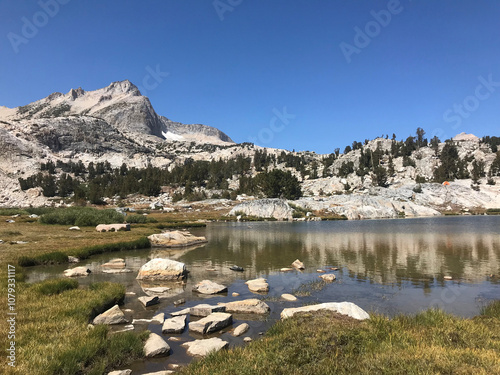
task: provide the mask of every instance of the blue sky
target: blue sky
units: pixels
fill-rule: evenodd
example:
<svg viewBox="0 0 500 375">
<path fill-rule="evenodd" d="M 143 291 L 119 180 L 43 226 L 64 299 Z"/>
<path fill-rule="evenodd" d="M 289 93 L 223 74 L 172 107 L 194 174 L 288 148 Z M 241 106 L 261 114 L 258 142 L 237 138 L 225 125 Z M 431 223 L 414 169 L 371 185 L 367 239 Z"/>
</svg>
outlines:
<svg viewBox="0 0 500 375">
<path fill-rule="evenodd" d="M 34 1 L 0 0 L 0 105 L 15 107 L 44 97 L 53 92 L 68 92 L 71 88 L 98 89 L 114 81 L 128 79 L 143 89 L 158 113 L 176 121 L 211 125 L 221 129 L 238 142 L 250 141 L 263 146 L 328 153 L 352 143 L 394 132 L 400 140 L 412 134 L 418 126 L 424 128 L 429 136 L 436 134 L 443 140 L 463 131 L 479 135 L 498 135 L 500 116 L 500 1 L 436 1 L 232 0 L 176 0 L 108 1 L 48 0 Z"/>
</svg>

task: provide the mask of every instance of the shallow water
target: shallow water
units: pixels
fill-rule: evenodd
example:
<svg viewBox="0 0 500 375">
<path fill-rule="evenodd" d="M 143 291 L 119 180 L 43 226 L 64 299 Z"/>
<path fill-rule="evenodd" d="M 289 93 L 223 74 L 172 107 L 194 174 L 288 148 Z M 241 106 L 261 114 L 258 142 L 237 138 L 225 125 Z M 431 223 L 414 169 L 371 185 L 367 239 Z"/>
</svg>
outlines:
<svg viewBox="0 0 500 375">
<path fill-rule="evenodd" d="M 112 281 L 122 283 L 129 293 L 122 308 L 133 310 L 126 313 L 131 319 L 150 318 L 158 312 L 170 312 L 204 302 L 214 304 L 218 302 L 256 297 L 244 283 L 247 279 L 266 277 L 270 285 L 270 293 L 256 296 L 267 300 L 272 312 L 265 317 L 234 316 L 233 328 L 245 320 L 252 327 L 245 335 L 255 339 L 278 319 L 282 308 L 317 302 L 351 301 L 368 311 L 392 315 L 399 313 L 414 313 L 430 307 L 438 307 L 457 315 L 467 317 L 476 315 L 487 302 L 500 297 L 500 216 L 469 216 L 389 220 L 313 222 L 281 223 L 277 222 L 217 223 L 192 230 L 193 234 L 207 236 L 208 243 L 204 246 L 180 250 L 143 250 L 100 255 L 81 263 L 93 271 L 88 277 L 77 279 L 83 284 L 99 281 Z M 190 273 L 185 284 L 167 284 L 172 287 L 171 295 L 159 304 L 146 309 L 136 299 L 145 294 L 135 277 L 141 265 L 154 257 L 168 257 L 185 263 Z M 182 335 L 163 336 L 164 338 L 177 337 L 180 341 L 167 340 L 172 349 L 172 356 L 165 358 L 136 362 L 133 367 L 134 374 L 160 370 L 173 363 L 185 364 L 191 360 L 179 344 L 199 338 L 185 331 Z M 319 286 L 311 283 L 319 280 L 318 268 L 336 274 L 337 280 L 320 288 L 312 288 L 309 295 L 302 296 L 296 303 L 279 301 L 281 293 L 295 293 L 302 285 Z M 206 297 L 191 292 L 193 285 L 205 278 L 228 286 L 229 294 Z M 60 276 L 67 265 L 34 267 L 29 270 L 28 281 L 34 281 Z M 100 271 L 100 265 L 115 257 L 124 258 L 131 273 L 119 274 L 105 274 Z M 243 336 L 235 339 L 228 332 L 232 327 L 207 337 L 219 336 L 233 345 L 242 345 Z M 297 258 L 307 265 L 304 271 L 280 272 L 280 268 L 287 267 Z M 161 325 L 146 324 L 135 325 L 136 330 L 148 329 L 161 335 Z M 228 269 L 234 264 L 244 267 L 245 272 L 235 272 Z M 185 298 L 186 304 L 174 308 L 173 301 Z M 231 297 L 232 292 L 240 293 L 240 297 Z M 443 276 L 451 276 L 453 280 L 445 280 Z M 339 267 L 333 272 L 329 267 Z"/>
</svg>

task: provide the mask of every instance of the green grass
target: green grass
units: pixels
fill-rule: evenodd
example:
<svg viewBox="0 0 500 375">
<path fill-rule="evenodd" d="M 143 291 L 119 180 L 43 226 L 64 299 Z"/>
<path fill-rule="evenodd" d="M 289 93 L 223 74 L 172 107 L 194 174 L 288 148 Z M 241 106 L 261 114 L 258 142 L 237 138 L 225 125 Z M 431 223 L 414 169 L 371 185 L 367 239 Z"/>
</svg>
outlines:
<svg viewBox="0 0 500 375">
<path fill-rule="evenodd" d="M 115 210 L 111 209 L 106 209 L 102 210 L 88 207 L 70 207 L 72 208 L 57 209 L 51 212 L 42 215 L 39 220 L 41 224 L 62 225 L 90 226 L 94 226 L 101 224 L 122 223 L 124 220 L 124 216 Z"/>
<path fill-rule="evenodd" d="M 197 374 L 201 375 L 216 374 L 310 374 L 495 374 L 500 373 L 500 362 L 498 354 L 500 350 L 500 300 L 487 307 L 488 314 L 470 319 L 458 318 L 438 310 L 429 310 L 413 316 L 400 315 L 392 319 L 379 315 L 372 315 L 371 319 L 361 322 L 330 312 L 324 312 L 301 314 L 277 323 L 266 334 L 263 338 L 246 346 L 211 354 L 203 360 L 194 362 L 182 370 L 180 374 Z"/>
<path fill-rule="evenodd" d="M 135 215 L 130 215 L 126 216 L 125 220 L 127 223 L 136 224 L 155 223 L 159 222 L 154 218 L 138 214 L 133 214 Z"/>
</svg>

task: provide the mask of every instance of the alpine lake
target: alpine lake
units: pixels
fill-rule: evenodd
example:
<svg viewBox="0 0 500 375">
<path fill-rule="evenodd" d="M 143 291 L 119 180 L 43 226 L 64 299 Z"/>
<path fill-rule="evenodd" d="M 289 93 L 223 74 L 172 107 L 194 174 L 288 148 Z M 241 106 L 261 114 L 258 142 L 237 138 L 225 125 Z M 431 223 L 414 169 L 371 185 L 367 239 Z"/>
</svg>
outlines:
<svg viewBox="0 0 500 375">
<path fill-rule="evenodd" d="M 167 319 L 172 312 L 202 303 L 214 304 L 257 297 L 263 300 L 272 308 L 268 315 L 233 315 L 233 325 L 203 338 L 219 337 L 233 346 L 244 345 L 243 338 L 249 336 L 255 341 L 278 319 L 283 308 L 326 302 L 353 302 L 368 312 L 388 315 L 411 314 L 430 308 L 438 308 L 458 316 L 473 317 L 489 302 L 500 297 L 500 216 L 458 216 L 453 217 L 352 221 L 209 223 L 206 228 L 196 228 L 189 231 L 197 236 L 206 236 L 208 243 L 196 247 L 176 249 L 163 249 L 157 248 L 105 254 L 93 257 L 79 264 L 87 267 L 93 272 L 87 277 L 77 279 L 82 285 L 106 280 L 123 284 L 127 292 L 122 309 L 128 319 L 150 319 L 162 311 Z M 136 298 L 145 295 L 140 282 L 136 278 L 139 268 L 149 260 L 157 257 L 173 259 L 185 263 L 190 274 L 184 283 L 163 283 L 171 289 L 159 304 L 146 308 Z M 149 330 L 162 336 L 171 347 L 171 356 L 137 361 L 130 367 L 135 374 L 171 369 L 172 364 L 184 365 L 194 359 L 187 354 L 181 343 L 204 337 L 185 330 L 182 334 L 161 335 L 161 325 L 144 322 L 133 325 L 136 331 Z M 27 281 L 34 282 L 54 277 L 60 277 L 68 265 L 30 267 Z M 206 279 L 228 286 L 228 293 L 207 296 L 192 292 L 193 285 Z M 114 258 L 123 258 L 131 272 L 118 274 L 103 273 L 100 266 Z M 250 292 L 245 281 L 260 277 L 266 278 L 271 290 L 264 294 Z M 229 331 L 243 322 L 250 324 L 249 332 L 239 337 L 233 337 Z M 296 258 L 305 263 L 305 270 L 281 272 L 282 268 L 289 267 Z M 318 276 L 325 273 L 335 273 L 336 281 L 327 284 Z M 294 302 L 284 301 L 280 297 L 284 292 L 296 295 L 298 300 Z M 243 266 L 244 272 L 236 272 L 229 269 L 233 265 Z M 172 302 L 185 298 L 186 303 L 176 306 Z M 112 331 L 121 330 L 124 326 L 113 326 Z M 238 297 L 232 297 L 233 292 L 239 293 Z"/>
</svg>

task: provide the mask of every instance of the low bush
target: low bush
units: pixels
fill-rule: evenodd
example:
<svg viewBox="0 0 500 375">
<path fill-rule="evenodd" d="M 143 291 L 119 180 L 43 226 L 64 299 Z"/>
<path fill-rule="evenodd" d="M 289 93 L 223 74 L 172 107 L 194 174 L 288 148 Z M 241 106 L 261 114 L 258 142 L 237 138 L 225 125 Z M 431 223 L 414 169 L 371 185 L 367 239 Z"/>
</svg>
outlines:
<svg viewBox="0 0 500 375">
<path fill-rule="evenodd" d="M 102 210 L 88 207 L 73 207 L 69 208 L 58 209 L 42 215 L 39 220 L 43 224 L 73 225 L 82 226 L 94 226 L 101 224 L 122 223 L 124 219 L 123 215 L 115 210 L 109 209 Z"/>
</svg>

